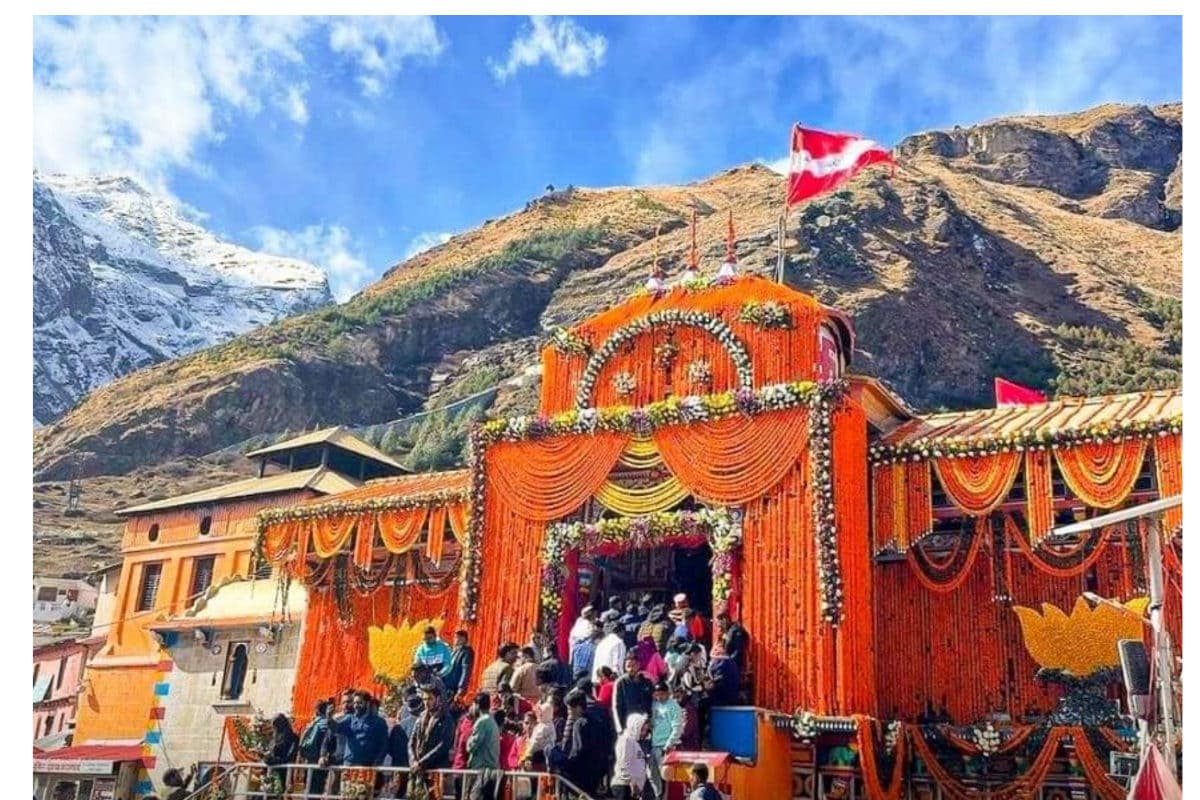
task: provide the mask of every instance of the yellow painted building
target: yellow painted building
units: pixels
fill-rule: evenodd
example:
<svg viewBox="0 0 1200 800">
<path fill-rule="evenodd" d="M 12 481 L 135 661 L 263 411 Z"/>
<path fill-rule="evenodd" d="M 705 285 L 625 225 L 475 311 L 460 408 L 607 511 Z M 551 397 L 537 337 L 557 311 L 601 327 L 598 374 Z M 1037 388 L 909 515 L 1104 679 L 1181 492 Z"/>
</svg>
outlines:
<svg viewBox="0 0 1200 800">
<path fill-rule="evenodd" d="M 246 454 L 258 462 L 258 476 L 119 511 L 127 519 L 122 542 L 123 563 L 115 597 L 112 622 L 106 640 L 89 662 L 79 707 L 74 743 L 141 743 L 152 768 L 153 748 L 161 734 L 157 725 L 170 701 L 167 677 L 174 665 L 152 626 L 191 607 L 195 601 L 234 576 L 249 577 L 256 530 L 256 515 L 260 509 L 346 491 L 369 479 L 403 473 L 405 469 L 391 458 L 340 428 L 331 427 Z"/>
</svg>

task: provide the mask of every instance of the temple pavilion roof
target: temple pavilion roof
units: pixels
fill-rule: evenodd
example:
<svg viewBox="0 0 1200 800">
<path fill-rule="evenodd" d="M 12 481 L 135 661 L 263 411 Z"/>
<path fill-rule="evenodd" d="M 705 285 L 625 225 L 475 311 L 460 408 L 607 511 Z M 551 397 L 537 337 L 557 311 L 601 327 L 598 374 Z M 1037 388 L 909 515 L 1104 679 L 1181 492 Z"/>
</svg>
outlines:
<svg viewBox="0 0 1200 800">
<path fill-rule="evenodd" d="M 1082 398 L 1065 398 L 1039 404 L 1021 405 L 934 414 L 915 418 L 902 424 L 882 438 L 880 444 L 890 449 L 904 449 L 917 444 L 928 446 L 991 442 L 1001 440 L 1027 440 L 1043 436 L 1052 438 L 1086 436 L 1090 431 L 1121 430 L 1140 431 L 1167 425 L 1182 419 L 1183 403 L 1181 390 L 1156 391 Z"/>
</svg>

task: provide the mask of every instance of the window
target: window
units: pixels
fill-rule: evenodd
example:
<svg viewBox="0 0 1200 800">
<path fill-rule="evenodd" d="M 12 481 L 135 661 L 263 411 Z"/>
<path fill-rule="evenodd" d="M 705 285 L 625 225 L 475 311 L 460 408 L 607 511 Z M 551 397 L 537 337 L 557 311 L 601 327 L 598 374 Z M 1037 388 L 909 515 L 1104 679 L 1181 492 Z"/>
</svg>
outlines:
<svg viewBox="0 0 1200 800">
<path fill-rule="evenodd" d="M 200 519 L 199 532 L 202 537 L 208 535 L 211 529 L 212 521 L 212 515 L 206 515 Z"/>
<path fill-rule="evenodd" d="M 137 604 L 135 611 L 139 612 L 154 609 L 155 602 L 161 578 L 162 568 L 162 562 L 144 564 L 143 569 L 141 583 L 139 590 Z"/>
<path fill-rule="evenodd" d="M 211 584 L 213 579 L 215 560 L 215 556 L 207 556 L 194 559 L 191 586 L 189 594 L 189 602 L 193 600 L 207 590 Z"/>
<path fill-rule="evenodd" d="M 43 736 L 50 736 L 53 730 L 54 716 L 53 714 L 49 714 L 44 718 Z"/>
<path fill-rule="evenodd" d="M 248 670 L 248 642 L 232 642 L 229 648 L 224 673 L 221 696 L 222 700 L 235 700 L 240 698 L 243 691 L 246 674 Z"/>
<path fill-rule="evenodd" d="M 159 523 L 153 523 L 150 527 L 147 535 L 149 541 L 153 543 L 157 541 L 159 536 Z"/>
<path fill-rule="evenodd" d="M 36 685 L 38 680 L 40 669 L 40 663 L 35 663 L 33 671 L 33 685 Z"/>
<path fill-rule="evenodd" d="M 55 602 L 57 599 L 57 589 L 54 587 L 43 586 L 38 589 L 37 600 L 41 602 Z"/>
<path fill-rule="evenodd" d="M 59 665 L 56 686 L 57 691 L 62 689 L 67 663 L 67 658 L 65 657 L 59 659 Z"/>
</svg>

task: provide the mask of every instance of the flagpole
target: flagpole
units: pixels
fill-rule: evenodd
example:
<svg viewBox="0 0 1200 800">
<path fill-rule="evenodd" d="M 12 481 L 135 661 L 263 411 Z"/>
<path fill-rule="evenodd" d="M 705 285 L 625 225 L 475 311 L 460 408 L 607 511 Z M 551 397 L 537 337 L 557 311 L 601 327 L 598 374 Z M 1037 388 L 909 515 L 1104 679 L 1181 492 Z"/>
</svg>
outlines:
<svg viewBox="0 0 1200 800">
<path fill-rule="evenodd" d="M 787 225 L 787 217 L 790 210 L 789 200 L 790 190 L 791 160 L 797 135 L 803 135 L 798 133 L 799 123 L 795 123 L 792 130 L 788 145 L 789 159 L 788 177 L 784 183 L 784 197 L 783 211 L 779 220 L 778 229 L 778 251 L 776 271 L 776 281 L 784 285 L 785 257 L 785 245 Z"/>
</svg>

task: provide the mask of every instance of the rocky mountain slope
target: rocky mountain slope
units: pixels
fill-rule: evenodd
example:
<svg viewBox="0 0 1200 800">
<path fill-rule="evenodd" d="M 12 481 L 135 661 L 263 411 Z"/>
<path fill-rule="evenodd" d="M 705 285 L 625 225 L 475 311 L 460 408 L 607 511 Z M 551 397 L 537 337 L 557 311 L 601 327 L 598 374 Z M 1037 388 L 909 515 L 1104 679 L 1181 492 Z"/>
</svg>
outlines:
<svg viewBox="0 0 1200 800">
<path fill-rule="evenodd" d="M 1182 105 L 1157 106 L 1104 106 L 1074 115 L 1000 119 L 968 128 L 918 134 L 900 143 L 900 166 L 892 179 L 881 169 L 860 175 L 845 189 L 793 212 L 788 232 L 786 281 L 853 315 L 859 337 L 854 369 L 882 378 L 918 409 L 989 404 L 992 378 L 997 374 L 1054 391 L 1104 391 L 1177 382 L 1182 259 Z M 690 209 L 698 208 L 705 270 L 714 270 L 722 254 L 726 209 L 735 209 L 742 268 L 767 272 L 774 266 L 782 177 L 760 166 L 742 166 L 686 186 L 570 190 L 534 200 L 523 210 L 487 223 L 394 267 L 352 301 L 275 323 L 201 352 L 138 371 L 96 391 L 61 420 L 35 433 L 34 469 L 37 479 L 63 479 L 74 462 L 82 475 L 125 473 L 148 464 L 237 446 L 249 437 L 336 423 L 366 426 L 379 437 L 387 421 L 500 383 L 484 414 L 532 407 L 537 390 L 536 351 L 549 326 L 573 322 L 626 296 L 643 282 L 655 246 L 676 266 L 686 255 Z M 440 423 L 453 436 L 454 421 L 443 416 Z"/>
<path fill-rule="evenodd" d="M 34 173 L 33 190 L 34 258 L 34 424 L 53 422 L 89 392 L 135 370 L 223 342 L 263 324 L 329 304 L 332 300 L 324 274 L 316 267 L 297 260 L 266 255 L 227 243 L 185 218 L 176 205 L 128 178 L 109 176 L 74 177 Z"/>
</svg>

